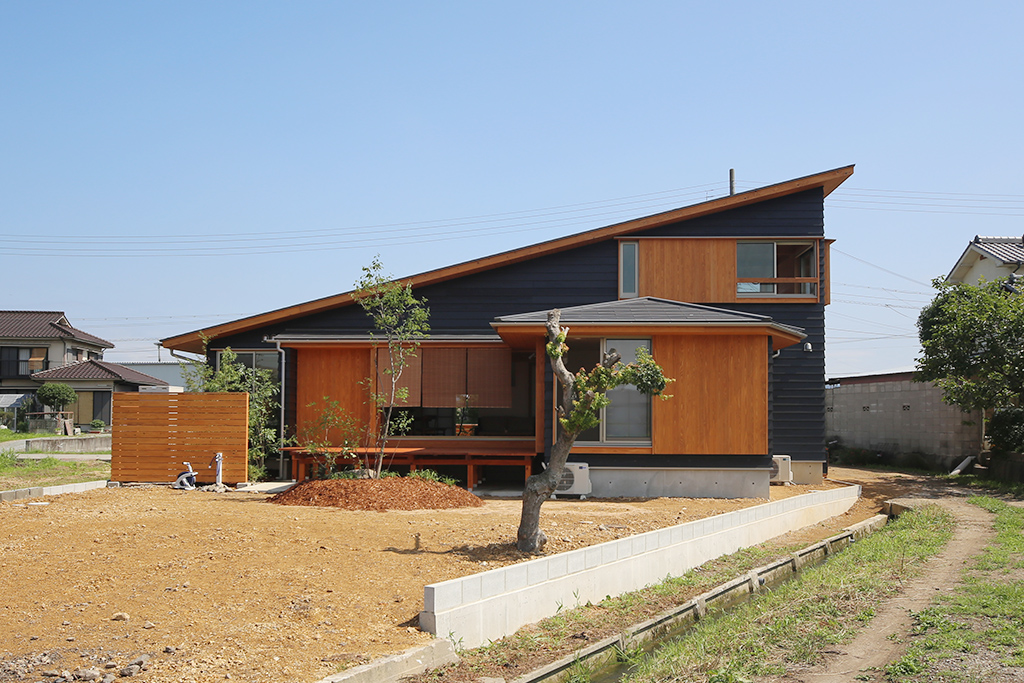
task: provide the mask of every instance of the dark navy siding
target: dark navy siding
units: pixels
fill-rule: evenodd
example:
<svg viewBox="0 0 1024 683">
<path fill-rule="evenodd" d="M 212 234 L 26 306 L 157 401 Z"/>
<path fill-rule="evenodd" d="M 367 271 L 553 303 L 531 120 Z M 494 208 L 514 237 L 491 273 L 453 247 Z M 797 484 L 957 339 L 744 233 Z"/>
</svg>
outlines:
<svg viewBox="0 0 1024 683">
<path fill-rule="evenodd" d="M 618 252 L 616 240 L 609 240 L 419 288 L 415 292 L 429 301 L 431 331 L 435 334 L 493 334 L 490 322 L 498 316 L 617 300 Z M 797 460 L 825 460 L 824 340 L 824 307 L 819 304 L 795 304 L 782 302 L 766 304 L 724 303 L 720 307 L 772 316 L 776 321 L 804 328 L 814 351 L 804 352 L 801 345 L 787 348 L 771 364 L 769 396 L 771 405 L 769 436 L 770 452 L 790 455 Z M 643 236 L 748 237 L 823 237 L 823 195 L 820 188 L 639 233 Z M 242 349 L 273 348 L 262 340 L 267 336 L 292 333 L 366 333 L 369 319 L 359 306 L 351 305 L 240 334 L 216 339 L 210 346 Z M 286 415 L 295 415 L 294 383 L 286 383 Z M 553 429 L 550 406 L 545 411 L 545 443 L 550 444 Z M 551 396 L 551 373 L 545 373 L 546 396 Z M 289 378 L 294 378 L 294 352 L 289 355 Z"/>
<path fill-rule="evenodd" d="M 654 237 L 679 236 L 732 237 L 736 236 L 765 237 L 821 237 L 823 233 L 823 191 L 819 188 L 744 207 L 664 226 L 635 234 Z"/>
</svg>

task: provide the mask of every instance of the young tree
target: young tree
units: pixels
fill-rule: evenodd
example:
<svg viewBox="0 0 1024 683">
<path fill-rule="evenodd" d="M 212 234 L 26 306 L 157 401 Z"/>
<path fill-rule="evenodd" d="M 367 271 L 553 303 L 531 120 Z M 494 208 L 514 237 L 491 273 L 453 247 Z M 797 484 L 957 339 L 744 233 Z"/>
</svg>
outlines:
<svg viewBox="0 0 1024 683">
<path fill-rule="evenodd" d="M 53 408 L 59 412 L 63 411 L 65 407 L 77 401 L 77 395 L 73 388 L 66 384 L 47 382 L 42 385 L 36 392 L 37 399 L 45 405 Z"/>
<path fill-rule="evenodd" d="M 383 467 L 387 437 L 406 432 L 409 425 L 409 417 L 396 411 L 396 407 L 408 399 L 408 388 L 400 386 L 401 375 L 409 365 L 409 358 L 416 355 L 420 340 L 429 336 L 429 310 L 425 305 L 426 301 L 414 296 L 411 283 L 402 284 L 383 274 L 381 261 L 377 255 L 368 266 L 362 268 L 363 274 L 356 284 L 353 296 L 375 325 L 370 337 L 381 340 L 386 344 L 387 358 L 383 367 L 378 369 L 379 385 L 371 378 L 367 378 L 372 404 L 377 414 L 373 437 L 375 450 L 374 474 L 379 477 Z"/>
<path fill-rule="evenodd" d="M 273 380 L 270 370 L 262 368 L 247 368 L 237 360 L 237 355 L 230 347 L 222 351 L 217 369 L 204 359 L 179 360 L 186 388 L 190 392 L 206 393 L 221 392 L 249 392 L 248 436 L 249 446 L 248 453 L 249 479 L 257 482 L 266 475 L 265 463 L 267 457 L 276 451 L 279 444 L 278 431 L 273 425 L 279 405 L 277 397 L 281 387 Z M 203 339 L 204 358 L 208 340 Z"/>
<path fill-rule="evenodd" d="M 1024 413 L 1018 409 L 1024 389 L 1024 298 L 1004 279 L 978 285 L 952 284 L 936 279 L 932 284 L 939 292 L 920 315 L 917 323 L 923 354 L 917 361 L 917 381 L 933 381 L 944 391 L 944 401 L 966 410 L 995 411 L 988 432 L 995 445 L 1010 449 L 1018 448 L 1022 443 L 1011 435 L 1024 431 Z M 995 443 L 1001 439 L 1006 443 Z"/>
<path fill-rule="evenodd" d="M 644 349 L 638 349 L 636 362 L 624 364 L 618 352 L 606 353 L 598 365 L 589 371 L 582 369 L 574 375 L 564 366 L 563 357 L 569 347 L 565 343 L 569 330 L 560 326 L 560 310 L 549 311 L 546 323 L 549 341 L 546 347 L 546 352 L 558 382 L 562 386 L 563 400 L 559 410 L 560 433 L 552 449 L 550 461 L 546 470 L 528 478 L 524 492 L 521 519 L 517 537 L 517 547 L 521 552 L 540 553 L 548 538 L 539 527 L 539 516 L 542 503 L 547 500 L 557 487 L 573 444 L 581 432 L 599 425 L 600 410 L 611 403 L 606 393 L 617 386 L 632 385 L 645 395 L 670 398 L 662 393 L 672 379 L 666 378 L 662 369 Z M 567 415 L 563 406 L 572 406 Z"/>
</svg>

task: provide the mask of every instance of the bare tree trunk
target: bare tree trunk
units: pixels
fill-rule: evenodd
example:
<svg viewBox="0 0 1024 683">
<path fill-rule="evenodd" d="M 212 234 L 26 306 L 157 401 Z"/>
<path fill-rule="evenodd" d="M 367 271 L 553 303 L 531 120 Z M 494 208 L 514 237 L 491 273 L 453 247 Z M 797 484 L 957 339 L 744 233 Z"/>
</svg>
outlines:
<svg viewBox="0 0 1024 683">
<path fill-rule="evenodd" d="M 539 526 L 540 508 L 555 490 L 561 478 L 568 456 L 580 431 L 569 431 L 563 428 L 553 447 L 547 469 L 528 478 L 524 491 L 521 519 L 517 535 L 517 547 L 521 552 L 540 553 L 548 539 Z M 562 350 L 557 348 L 557 355 L 548 354 L 555 375 L 563 390 L 563 400 L 559 410 L 559 418 L 564 414 L 564 407 L 573 405 L 575 379 L 573 374 L 567 370 L 561 356 Z M 546 325 L 550 342 L 555 342 L 560 336 L 567 337 L 569 329 L 560 327 L 560 310 L 554 309 L 548 313 Z M 620 354 L 614 353 L 602 359 L 601 364 L 610 368 L 620 360 Z M 590 392 L 578 398 L 584 409 L 588 409 L 595 397 L 594 392 Z"/>
</svg>

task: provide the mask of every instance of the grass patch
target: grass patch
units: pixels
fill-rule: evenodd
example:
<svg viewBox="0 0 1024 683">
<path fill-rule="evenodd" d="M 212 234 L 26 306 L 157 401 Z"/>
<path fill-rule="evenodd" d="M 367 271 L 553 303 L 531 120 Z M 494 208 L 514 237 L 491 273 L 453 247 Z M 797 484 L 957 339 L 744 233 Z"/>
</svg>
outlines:
<svg viewBox="0 0 1024 683">
<path fill-rule="evenodd" d="M 887 668 L 886 673 L 890 683 L 915 683 L 928 681 L 1018 680 L 1024 677 L 1024 544 L 1024 510 L 991 497 L 975 497 L 969 501 L 995 514 L 996 538 L 966 571 L 966 581 L 951 594 L 942 597 L 932 606 L 914 615 L 912 639 L 904 657 Z"/>
<path fill-rule="evenodd" d="M 670 577 L 660 583 L 638 591 L 607 598 L 596 604 L 584 603 L 571 599 L 552 617 L 535 624 L 524 627 L 512 635 L 479 648 L 460 652 L 461 662 L 414 679 L 421 683 L 434 680 L 468 681 L 483 677 L 513 679 L 548 663 L 570 655 L 579 649 L 659 614 L 752 569 L 768 564 L 803 548 L 805 544 L 786 545 L 767 543 L 712 560 L 678 577 Z M 643 660 L 643 651 L 618 652 L 618 658 L 633 665 Z"/>
<path fill-rule="evenodd" d="M 714 619 L 700 621 L 689 633 L 668 643 L 649 657 L 626 680 L 635 683 L 669 680 L 676 681 L 741 681 L 760 676 L 782 675 L 790 663 L 815 663 L 831 645 L 847 642 L 864 627 L 875 605 L 898 592 L 903 581 L 919 573 L 923 561 L 939 552 L 952 535 L 953 518 L 935 505 L 904 514 L 900 519 L 829 560 L 826 564 L 808 570 L 793 581 L 755 597 L 752 601 Z"/>
<path fill-rule="evenodd" d="M 956 476 L 944 475 L 938 477 L 954 485 L 980 491 L 1012 496 L 1018 498 L 1024 498 L 1024 484 L 1016 482 L 1001 481 L 978 476 L 978 475 L 969 474 Z"/>
<path fill-rule="evenodd" d="M 46 438 L 59 436 L 55 433 L 51 432 L 38 433 L 36 432 L 30 433 L 15 433 L 9 430 L 0 430 L 0 443 L 11 441 L 27 439 Z"/>
<path fill-rule="evenodd" d="M 7 490 L 43 486 L 52 486 L 98 480 L 107 480 L 110 476 L 110 463 L 101 461 L 62 461 L 52 457 L 40 459 L 18 459 L 12 450 L 0 451 L 0 490 Z"/>
</svg>

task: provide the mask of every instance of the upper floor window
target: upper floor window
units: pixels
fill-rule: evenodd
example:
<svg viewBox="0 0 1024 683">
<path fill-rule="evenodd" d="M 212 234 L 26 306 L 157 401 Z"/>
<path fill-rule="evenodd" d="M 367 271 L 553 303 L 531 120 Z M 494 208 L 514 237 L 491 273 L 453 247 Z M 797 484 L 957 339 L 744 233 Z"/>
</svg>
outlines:
<svg viewBox="0 0 1024 683">
<path fill-rule="evenodd" d="M 812 297 L 817 295 L 818 277 L 816 243 L 812 241 L 773 241 L 769 242 L 739 241 L 736 248 L 737 268 L 737 295 L 743 297 Z"/>
<path fill-rule="evenodd" d="M 29 348 L 3 347 L 0 350 L 0 377 L 12 378 L 29 376 L 33 373 L 49 369 L 49 363 L 47 359 L 48 348 L 44 347 Z"/>
<path fill-rule="evenodd" d="M 633 298 L 638 296 L 638 244 L 634 242 L 620 242 L 619 246 L 620 252 L 620 257 L 619 261 L 620 267 L 619 280 L 620 284 L 619 288 L 620 298 Z"/>
</svg>

